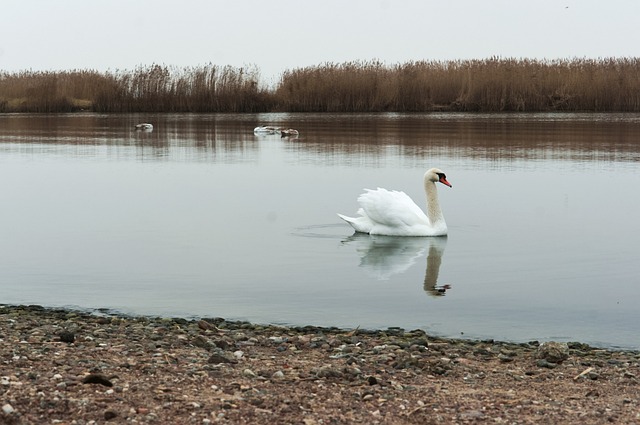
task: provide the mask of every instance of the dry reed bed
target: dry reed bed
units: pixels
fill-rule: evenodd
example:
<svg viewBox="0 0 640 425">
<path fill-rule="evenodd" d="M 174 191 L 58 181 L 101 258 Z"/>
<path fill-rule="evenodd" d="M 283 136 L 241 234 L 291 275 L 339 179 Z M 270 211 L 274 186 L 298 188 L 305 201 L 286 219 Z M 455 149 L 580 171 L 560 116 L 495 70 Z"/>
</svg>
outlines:
<svg viewBox="0 0 640 425">
<path fill-rule="evenodd" d="M 155 64 L 130 71 L 97 72 L 84 70 L 39 72 L 0 73 L 0 112 L 63 112 L 85 109 L 100 112 L 257 112 L 278 111 L 301 112 L 380 112 L 479 111 L 488 112 L 511 111 L 517 112 L 558 111 L 640 112 L 640 58 L 616 58 L 541 60 L 492 58 L 483 60 L 437 61 L 418 61 L 389 66 L 377 61 L 362 62 L 330 63 L 284 71 L 275 87 L 263 87 L 257 67 L 236 68 L 229 66 L 220 67 L 212 64 L 196 67 L 178 68 Z"/>
</svg>

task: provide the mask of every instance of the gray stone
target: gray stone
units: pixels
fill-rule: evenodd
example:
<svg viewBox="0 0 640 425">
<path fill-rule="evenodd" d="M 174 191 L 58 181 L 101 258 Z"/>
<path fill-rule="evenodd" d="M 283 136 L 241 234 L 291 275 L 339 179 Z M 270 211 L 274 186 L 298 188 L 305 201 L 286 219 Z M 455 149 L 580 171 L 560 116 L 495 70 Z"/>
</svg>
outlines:
<svg viewBox="0 0 640 425">
<path fill-rule="evenodd" d="M 562 343 L 550 341 L 542 344 L 538 347 L 536 354 L 536 358 L 545 360 L 552 363 L 561 363 L 569 357 L 569 348 L 566 343 Z"/>
</svg>

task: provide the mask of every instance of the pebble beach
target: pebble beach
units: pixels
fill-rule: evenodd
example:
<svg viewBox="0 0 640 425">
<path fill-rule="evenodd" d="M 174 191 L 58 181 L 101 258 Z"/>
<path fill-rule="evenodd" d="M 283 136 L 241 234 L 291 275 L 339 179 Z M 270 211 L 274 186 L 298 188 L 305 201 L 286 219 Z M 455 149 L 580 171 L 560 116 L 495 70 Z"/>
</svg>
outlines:
<svg viewBox="0 0 640 425">
<path fill-rule="evenodd" d="M 118 316 L 30 306 L 0 306 L 0 424 L 100 424 L 104 423 L 241 424 L 343 424 L 560 423 L 565 424 L 640 423 L 640 353 L 636 351 L 607 350 L 578 343 L 533 342 L 521 344 L 488 340 L 481 341 L 435 338 L 421 331 L 397 329 L 375 330 L 268 326 L 213 318 L 191 319 Z"/>
</svg>

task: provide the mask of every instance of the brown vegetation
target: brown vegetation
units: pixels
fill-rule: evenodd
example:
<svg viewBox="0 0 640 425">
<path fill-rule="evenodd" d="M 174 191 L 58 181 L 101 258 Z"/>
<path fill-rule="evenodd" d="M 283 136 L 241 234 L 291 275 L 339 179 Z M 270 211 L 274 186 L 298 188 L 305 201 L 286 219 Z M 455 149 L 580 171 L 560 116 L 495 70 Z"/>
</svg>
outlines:
<svg viewBox="0 0 640 425">
<path fill-rule="evenodd" d="M 300 112 L 419 112 L 442 111 L 524 112 L 549 111 L 640 112 L 640 58 L 626 58 L 554 60 L 503 59 L 494 58 L 483 60 L 435 61 L 411 62 L 389 66 L 377 61 L 365 62 L 331 63 L 285 71 L 275 88 L 262 88 L 257 69 L 210 65 L 178 69 L 156 64 L 131 71 L 106 72 L 82 71 L 0 73 L 0 112 L 63 112 L 86 109 L 102 112 L 255 112 L 279 111 Z"/>
<path fill-rule="evenodd" d="M 101 73 L 94 71 L 40 72 L 0 73 L 0 112 L 66 112 L 78 110 L 92 110 L 98 112 L 261 112 L 269 109 L 271 100 L 269 94 L 258 89 L 258 74 L 257 70 L 210 65 L 180 69 L 157 65 L 140 67 L 133 71 L 120 71 Z"/>
</svg>

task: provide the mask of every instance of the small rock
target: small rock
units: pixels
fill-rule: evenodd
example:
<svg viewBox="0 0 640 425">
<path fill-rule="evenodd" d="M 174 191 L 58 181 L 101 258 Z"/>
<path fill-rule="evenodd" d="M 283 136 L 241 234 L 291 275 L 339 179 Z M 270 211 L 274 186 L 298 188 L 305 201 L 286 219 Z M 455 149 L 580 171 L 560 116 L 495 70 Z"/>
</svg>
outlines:
<svg viewBox="0 0 640 425">
<path fill-rule="evenodd" d="M 550 362 L 544 359 L 540 359 L 538 360 L 537 360 L 536 364 L 538 367 L 542 367 L 552 369 L 556 368 L 558 366 L 556 363 Z"/>
<path fill-rule="evenodd" d="M 317 377 L 321 378 L 338 377 L 338 378 L 343 376 L 342 372 L 332 367 L 328 366 L 324 366 L 314 371 L 316 373 Z"/>
<path fill-rule="evenodd" d="M 362 371 L 357 367 L 345 367 L 344 370 L 347 373 L 354 376 L 358 376 L 362 374 Z"/>
<path fill-rule="evenodd" d="M 7 403 L 2 406 L 2 409 L 3 413 L 8 415 L 11 414 L 15 411 L 14 409 L 11 405 Z"/>
<path fill-rule="evenodd" d="M 244 369 L 243 374 L 243 375 L 247 377 L 254 378 L 257 376 L 251 369 Z"/>
<path fill-rule="evenodd" d="M 205 330 L 215 330 L 216 328 L 216 327 L 207 321 L 203 320 L 199 320 L 197 324 L 200 329 Z"/>
<path fill-rule="evenodd" d="M 215 346 L 215 347 L 225 350 L 229 349 L 233 344 L 233 343 L 228 341 L 224 339 L 216 339 L 212 342 Z"/>
<path fill-rule="evenodd" d="M 215 344 L 213 344 L 210 340 L 205 337 L 201 335 L 197 335 L 192 341 L 192 344 L 197 347 L 202 348 L 203 348 L 209 351 L 215 348 Z"/>
<path fill-rule="evenodd" d="M 244 333 L 242 332 L 238 332 L 234 334 L 230 337 L 235 341 L 244 341 L 248 340 L 248 336 Z"/>
<path fill-rule="evenodd" d="M 68 343 L 73 343 L 75 340 L 75 334 L 71 332 L 67 331 L 63 331 L 58 334 L 58 336 L 60 339 L 60 341 Z"/>
<path fill-rule="evenodd" d="M 224 352 L 220 350 L 220 351 L 214 353 L 209 357 L 208 362 L 209 363 L 215 364 L 226 363 L 237 363 L 237 360 L 235 358 L 231 358 L 227 356 Z"/>
<path fill-rule="evenodd" d="M 567 344 L 570 349 L 585 351 L 588 351 L 591 347 L 587 344 L 576 342 L 568 342 Z"/>
<path fill-rule="evenodd" d="M 416 345 L 426 347 L 428 347 L 429 344 L 427 338 L 419 338 L 412 341 L 411 340 L 411 345 Z"/>
<path fill-rule="evenodd" d="M 103 375 L 99 374 L 89 374 L 81 381 L 85 384 L 98 384 L 103 385 L 108 387 L 112 387 L 113 386 L 112 382 Z"/>
<path fill-rule="evenodd" d="M 600 376 L 597 372 L 593 371 L 589 371 L 585 376 L 589 379 L 591 380 L 595 380 L 599 379 L 599 375 Z"/>
<path fill-rule="evenodd" d="M 117 417 L 118 416 L 117 413 L 111 410 L 108 410 L 104 412 L 104 418 L 107 422 L 108 421 Z"/>
<path fill-rule="evenodd" d="M 498 358 L 501 362 L 511 362 L 515 359 L 513 357 L 505 355 L 506 354 L 500 354 L 499 353 Z"/>
<path fill-rule="evenodd" d="M 483 419 L 485 415 L 482 411 L 476 410 L 469 410 L 460 414 L 461 418 L 465 420 L 478 420 Z"/>
<path fill-rule="evenodd" d="M 477 348 L 472 352 L 476 355 L 484 356 L 488 356 L 493 354 L 490 348 L 484 347 L 480 347 L 478 348 Z"/>
<path fill-rule="evenodd" d="M 510 357 L 515 358 L 513 357 L 517 357 L 518 354 L 517 351 L 513 350 L 505 349 L 507 348 L 504 348 L 500 349 L 500 354 Z"/>
<path fill-rule="evenodd" d="M 552 363 L 561 363 L 569 357 L 569 346 L 565 343 L 552 342 L 546 342 L 540 345 L 537 350 L 536 358 L 545 360 Z"/>
<path fill-rule="evenodd" d="M 276 371 L 272 376 L 273 379 L 283 379 L 285 377 L 283 372 L 281 371 Z"/>
</svg>

